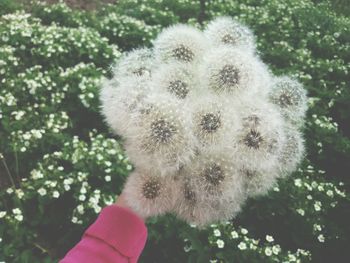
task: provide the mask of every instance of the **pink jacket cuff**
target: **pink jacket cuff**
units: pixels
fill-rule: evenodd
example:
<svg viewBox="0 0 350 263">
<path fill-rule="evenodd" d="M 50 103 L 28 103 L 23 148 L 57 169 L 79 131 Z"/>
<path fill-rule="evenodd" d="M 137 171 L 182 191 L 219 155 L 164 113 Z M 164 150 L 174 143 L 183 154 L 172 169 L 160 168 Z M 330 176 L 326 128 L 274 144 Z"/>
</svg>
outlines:
<svg viewBox="0 0 350 263">
<path fill-rule="evenodd" d="M 59 263 L 84 262 L 84 260 L 88 259 L 92 262 L 137 262 L 138 259 L 145 245 L 147 237 L 147 229 L 142 219 L 132 211 L 126 208 L 115 205 L 110 205 L 103 209 L 97 219 L 85 232 L 81 240 L 73 249 L 69 251 L 64 259 Z"/>
</svg>

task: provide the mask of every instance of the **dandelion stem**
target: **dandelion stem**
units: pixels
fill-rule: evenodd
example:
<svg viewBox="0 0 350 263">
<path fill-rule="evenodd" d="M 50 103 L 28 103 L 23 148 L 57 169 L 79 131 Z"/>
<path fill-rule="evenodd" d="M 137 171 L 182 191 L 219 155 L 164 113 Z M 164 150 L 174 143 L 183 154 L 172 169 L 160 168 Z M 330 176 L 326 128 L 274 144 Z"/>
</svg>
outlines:
<svg viewBox="0 0 350 263">
<path fill-rule="evenodd" d="M 15 184 L 14 180 L 10 172 L 8 167 L 4 156 L 2 155 L 0 155 L 0 158 L 3 164 L 8 175 L 12 185 L 13 185 L 14 189 L 16 187 Z"/>
</svg>

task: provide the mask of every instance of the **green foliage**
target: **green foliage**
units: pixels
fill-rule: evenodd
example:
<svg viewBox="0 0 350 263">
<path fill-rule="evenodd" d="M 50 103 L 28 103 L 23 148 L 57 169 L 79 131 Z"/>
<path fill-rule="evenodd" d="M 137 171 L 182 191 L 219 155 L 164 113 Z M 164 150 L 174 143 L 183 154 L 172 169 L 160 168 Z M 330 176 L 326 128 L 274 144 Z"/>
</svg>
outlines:
<svg viewBox="0 0 350 263">
<path fill-rule="evenodd" d="M 117 5 L 109 5 L 94 12 L 72 10 L 62 3 L 54 5 L 36 3 L 28 14 L 14 11 L 19 8 L 10 1 L 0 1 L 1 18 L 0 23 L 0 176 L 11 178 L 8 182 L 1 180 L 3 189 L 0 193 L 0 262 L 57 262 L 79 239 L 84 230 L 96 217 L 102 207 L 111 203 L 120 192 L 126 177 L 132 168 L 123 152 L 121 140 L 113 139 L 99 112 L 98 89 L 101 79 L 109 74 L 108 67 L 120 56 L 120 52 L 149 44 L 163 27 L 179 22 L 190 23 L 200 27 L 197 20 L 201 11 L 199 1 L 145 0 L 120 0 Z M 249 0 L 226 1 L 220 0 L 205 3 L 205 22 L 216 16 L 230 15 L 250 26 L 257 36 L 260 55 L 274 73 L 295 75 L 305 86 L 309 94 L 309 110 L 305 133 L 308 154 L 304 163 L 292 177 L 282 181 L 268 196 L 248 202 L 239 216 L 231 222 L 202 229 L 187 225 L 170 215 L 148 220 L 149 240 L 140 262 L 262 262 L 310 262 L 344 262 L 344 257 L 349 258 L 350 216 L 349 188 L 350 152 L 350 92 L 347 86 L 349 82 L 350 20 L 329 8 L 333 5 L 325 1 Z"/>
</svg>

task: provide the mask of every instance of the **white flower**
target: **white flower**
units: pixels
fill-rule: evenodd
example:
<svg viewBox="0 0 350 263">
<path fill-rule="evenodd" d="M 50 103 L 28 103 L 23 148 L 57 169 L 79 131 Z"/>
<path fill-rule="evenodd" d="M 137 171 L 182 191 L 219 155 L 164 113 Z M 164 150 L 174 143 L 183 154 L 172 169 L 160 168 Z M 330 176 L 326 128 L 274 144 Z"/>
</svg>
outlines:
<svg viewBox="0 0 350 263">
<path fill-rule="evenodd" d="M 242 242 L 241 241 L 238 245 L 238 247 L 240 250 L 244 250 L 247 249 L 246 243 Z"/>
<path fill-rule="evenodd" d="M 81 204 L 77 206 L 77 209 L 78 213 L 83 214 L 84 213 L 84 209 L 83 204 L 82 206 Z"/>
<path fill-rule="evenodd" d="M 305 211 L 302 209 L 300 208 L 296 210 L 298 214 L 301 214 L 299 215 L 304 216 L 305 215 Z"/>
<path fill-rule="evenodd" d="M 314 205 L 315 212 L 316 211 L 320 211 L 321 209 L 321 202 L 317 201 L 316 201 Z"/>
<path fill-rule="evenodd" d="M 19 214 L 15 216 L 15 219 L 18 221 L 23 221 L 23 215 Z"/>
<path fill-rule="evenodd" d="M 278 245 L 274 245 L 272 248 L 273 253 L 276 255 L 278 255 L 281 250 L 280 246 Z"/>
<path fill-rule="evenodd" d="M 244 235 L 248 234 L 248 230 L 244 228 L 242 228 L 241 231 L 242 234 Z"/>
<path fill-rule="evenodd" d="M 321 243 L 325 242 L 325 238 L 323 234 L 320 234 L 318 237 L 319 242 L 323 242 Z"/>
<path fill-rule="evenodd" d="M 35 170 L 35 169 L 31 171 L 31 175 L 33 179 L 39 179 L 44 177 L 43 173 L 39 170 Z"/>
<path fill-rule="evenodd" d="M 20 189 L 16 189 L 16 193 L 18 198 L 21 199 L 23 199 L 21 198 L 25 195 L 24 194 L 23 190 Z"/>
<path fill-rule="evenodd" d="M 218 248 L 223 248 L 224 246 L 224 241 L 220 239 L 218 239 L 216 243 L 217 243 Z"/>
<path fill-rule="evenodd" d="M 238 233 L 236 231 L 232 231 L 231 233 L 231 237 L 234 239 L 238 238 Z"/>
<path fill-rule="evenodd" d="M 46 189 L 42 188 L 40 188 L 37 192 L 42 196 L 46 195 L 47 193 Z"/>
<path fill-rule="evenodd" d="M 300 178 L 298 178 L 294 180 L 294 182 L 295 186 L 300 187 L 302 186 L 302 182 Z"/>
<path fill-rule="evenodd" d="M 0 218 L 2 218 L 6 216 L 7 212 L 5 211 L 0 211 Z"/>
<path fill-rule="evenodd" d="M 54 191 L 52 195 L 54 198 L 58 198 L 60 195 L 61 194 L 57 191 Z"/>
<path fill-rule="evenodd" d="M 213 235 L 217 237 L 221 236 L 221 233 L 219 229 L 216 229 L 212 232 L 215 234 Z"/>
<path fill-rule="evenodd" d="M 22 212 L 19 208 L 16 208 L 12 209 L 12 212 L 17 215 L 18 214 L 22 214 Z"/>
<path fill-rule="evenodd" d="M 333 191 L 331 190 L 327 190 L 326 194 L 331 197 L 335 196 L 334 195 Z"/>
<path fill-rule="evenodd" d="M 266 247 L 265 249 L 265 253 L 267 256 L 271 256 L 272 255 L 272 251 L 270 247 Z"/>
<path fill-rule="evenodd" d="M 296 261 L 297 259 L 293 254 L 289 254 L 288 257 L 290 261 Z"/>
<path fill-rule="evenodd" d="M 80 195 L 79 196 L 79 200 L 81 201 L 85 201 L 86 200 L 86 196 L 82 194 Z"/>
<path fill-rule="evenodd" d="M 269 242 L 273 242 L 274 240 L 274 238 L 272 236 L 268 235 L 266 235 L 266 240 Z"/>
<path fill-rule="evenodd" d="M 110 182 L 111 180 L 111 176 L 107 175 L 109 176 L 105 176 L 105 180 L 106 182 Z"/>
</svg>

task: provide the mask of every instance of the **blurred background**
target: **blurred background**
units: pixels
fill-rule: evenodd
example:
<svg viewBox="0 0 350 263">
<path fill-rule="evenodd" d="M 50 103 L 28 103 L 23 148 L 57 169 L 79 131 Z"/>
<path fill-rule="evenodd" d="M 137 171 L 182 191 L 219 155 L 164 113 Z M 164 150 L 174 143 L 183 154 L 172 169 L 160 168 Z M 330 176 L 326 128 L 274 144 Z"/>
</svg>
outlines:
<svg viewBox="0 0 350 263">
<path fill-rule="evenodd" d="M 350 77 L 350 5 L 347 0 L 209 0 L 128 0 L 85 1 L 81 0 L 53 1 L 0 0 L 0 262 L 56 262 L 80 239 L 83 232 L 96 218 L 102 207 L 112 203 L 121 190 L 127 176 L 133 168 L 124 153 L 122 138 L 113 135 L 104 122 L 99 110 L 99 86 L 103 77 L 110 77 L 110 66 L 124 52 L 143 46 L 150 46 L 152 41 L 163 28 L 176 23 L 187 23 L 202 29 L 214 16 L 231 15 L 251 28 L 257 37 L 259 54 L 276 75 L 288 74 L 300 80 L 308 90 L 309 108 L 305 130 L 307 156 L 297 172 L 282 181 L 266 196 L 248 202 L 239 216 L 226 224 L 212 225 L 202 231 L 169 215 L 150 219 L 147 223 L 150 238 L 139 262 L 350 262 Z"/>
</svg>

